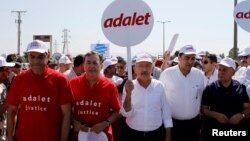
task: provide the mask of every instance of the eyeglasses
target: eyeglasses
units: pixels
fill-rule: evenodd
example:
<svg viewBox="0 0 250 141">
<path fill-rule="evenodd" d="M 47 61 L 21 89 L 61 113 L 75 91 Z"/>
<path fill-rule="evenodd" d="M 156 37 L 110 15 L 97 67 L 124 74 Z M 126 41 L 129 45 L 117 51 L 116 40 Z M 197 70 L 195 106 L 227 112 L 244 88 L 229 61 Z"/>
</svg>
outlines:
<svg viewBox="0 0 250 141">
<path fill-rule="evenodd" d="M 208 61 L 206 60 L 201 62 L 203 63 L 201 64 L 208 64 Z"/>
</svg>

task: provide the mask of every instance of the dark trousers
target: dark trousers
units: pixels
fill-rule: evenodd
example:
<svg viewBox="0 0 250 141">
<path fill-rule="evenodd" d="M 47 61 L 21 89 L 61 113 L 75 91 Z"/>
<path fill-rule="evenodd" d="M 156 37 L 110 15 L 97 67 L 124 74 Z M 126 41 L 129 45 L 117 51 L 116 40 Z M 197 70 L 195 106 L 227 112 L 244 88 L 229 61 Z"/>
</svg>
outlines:
<svg viewBox="0 0 250 141">
<path fill-rule="evenodd" d="M 172 134 L 171 135 L 172 141 L 183 141 L 183 138 L 186 141 L 199 141 L 200 139 L 200 117 L 199 115 L 194 118 L 189 120 L 181 120 L 173 119 L 173 127 L 171 131 Z"/>
<path fill-rule="evenodd" d="M 123 141 L 163 141 L 165 137 L 165 130 L 162 126 L 157 129 L 153 131 L 146 131 L 148 132 L 139 131 L 132 129 L 126 125 L 126 133 L 124 134 L 123 139 L 120 140 Z"/>
</svg>

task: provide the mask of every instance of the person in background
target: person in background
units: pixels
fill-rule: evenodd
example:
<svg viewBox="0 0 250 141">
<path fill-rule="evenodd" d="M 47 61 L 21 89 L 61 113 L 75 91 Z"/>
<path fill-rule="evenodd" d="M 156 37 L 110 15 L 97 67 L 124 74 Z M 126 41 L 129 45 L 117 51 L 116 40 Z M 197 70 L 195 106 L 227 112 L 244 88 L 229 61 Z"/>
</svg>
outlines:
<svg viewBox="0 0 250 141">
<path fill-rule="evenodd" d="M 48 62 L 48 67 L 52 69 L 57 70 L 57 63 L 55 59 L 54 58 L 50 58 Z"/>
<path fill-rule="evenodd" d="M 161 68 L 157 67 L 156 66 L 157 61 L 159 66 L 159 61 L 162 61 L 161 65 L 163 63 L 163 59 L 159 60 L 160 59 L 154 59 L 154 61 L 152 62 L 154 62 L 153 66 L 153 70 L 151 76 L 152 74 L 153 78 L 158 80 L 160 76 L 161 72 Z"/>
<path fill-rule="evenodd" d="M 74 58 L 73 66 L 70 71 L 66 71 L 64 74 L 66 75 L 69 80 L 73 79 L 74 77 L 82 75 L 84 72 L 84 68 L 83 61 L 84 55 L 80 54 L 78 55 Z"/>
<path fill-rule="evenodd" d="M 64 74 L 70 73 L 69 72 L 72 66 L 72 62 L 71 61 L 66 55 L 62 55 L 59 60 L 58 63 L 59 63 L 58 67 L 59 65 L 59 72 L 63 73 Z"/>
<path fill-rule="evenodd" d="M 78 136 L 81 132 L 85 133 L 89 132 L 93 132 L 97 134 L 100 134 L 104 132 L 107 137 L 108 137 L 108 141 L 113 141 L 112 129 L 111 124 L 117 120 L 120 116 L 119 112 L 120 108 L 120 103 L 119 101 L 117 88 L 115 84 L 111 81 L 104 77 L 100 72 L 102 68 L 102 57 L 97 53 L 92 51 L 84 54 L 84 68 L 85 72 L 82 76 L 74 78 L 70 81 L 71 89 L 72 87 L 72 92 L 74 97 L 73 108 L 73 123 L 75 132 L 73 137 L 73 141 L 78 141 Z"/>
<path fill-rule="evenodd" d="M 173 127 L 171 131 L 172 135 L 172 140 L 177 141 L 184 140 L 182 139 L 193 141 L 199 141 L 200 137 L 200 107 L 202 94 L 204 87 L 204 76 L 201 71 L 193 67 L 194 63 L 196 59 L 196 52 L 195 48 L 191 45 L 184 45 L 179 51 L 178 58 L 179 62 L 178 65 L 166 69 L 161 73 L 160 80 L 165 85 L 165 89 L 166 95 L 169 101 L 169 104 L 171 108 L 173 121 Z"/>
<path fill-rule="evenodd" d="M 75 62 L 74 61 L 74 59 L 71 54 L 67 54 L 64 56 L 67 56 L 71 62 Z M 74 67 L 72 65 L 74 64 L 71 63 L 70 68 Z"/>
<path fill-rule="evenodd" d="M 235 61 L 230 58 L 223 58 L 219 64 L 218 80 L 212 83 L 206 87 L 203 93 L 202 102 L 202 112 L 204 117 L 204 124 L 202 134 L 202 141 L 211 141 L 216 140 L 216 136 L 215 132 L 224 131 L 228 131 L 239 132 L 241 133 L 236 135 L 228 134 L 228 136 L 238 136 L 234 138 L 238 141 L 245 141 L 250 140 L 243 136 L 248 136 L 246 130 L 245 118 L 250 115 L 250 107 L 249 98 L 246 91 L 246 87 L 242 84 L 240 84 L 237 80 L 233 80 L 232 77 L 234 75 L 236 68 Z"/>
<path fill-rule="evenodd" d="M 127 77 L 127 70 L 126 72 L 127 68 L 126 64 L 127 64 L 124 58 L 120 56 L 118 56 L 117 59 L 118 60 L 116 66 L 116 75 L 124 79 L 125 78 Z"/>
<path fill-rule="evenodd" d="M 119 101 L 121 98 L 121 94 L 123 94 L 119 92 L 119 88 L 120 90 L 123 86 L 122 84 L 124 80 L 120 77 L 116 75 L 115 75 L 117 71 L 117 65 L 118 61 L 117 58 L 106 58 L 103 62 L 103 72 L 105 77 L 109 79 L 116 84 L 119 96 Z M 119 119 L 112 123 L 112 125 L 114 141 L 119 141 L 120 135 L 120 117 Z"/>
<path fill-rule="evenodd" d="M 200 62 L 197 60 L 196 60 L 193 66 L 194 67 L 200 70 L 202 70 L 202 66 Z"/>
<path fill-rule="evenodd" d="M 123 104 L 121 110 L 122 115 L 126 117 L 127 130 L 123 130 L 127 133 L 122 140 L 127 141 L 171 141 L 171 132 L 172 122 L 171 113 L 165 93 L 164 85 L 159 81 L 151 77 L 152 70 L 153 66 L 153 61 L 150 55 L 145 53 L 143 53 L 138 55 L 136 60 L 135 67 L 135 73 L 137 74 L 137 78 L 134 80 L 128 80 L 125 84 L 125 88 L 122 102 Z M 164 124 L 164 129 L 162 128 L 162 124 Z"/>
<path fill-rule="evenodd" d="M 204 56 L 202 58 L 202 66 L 205 78 L 204 81 L 204 85 L 206 86 L 217 80 L 218 80 L 218 71 L 216 67 L 217 65 L 217 58 L 215 54 L 211 54 L 207 52 L 206 52 Z"/>
<path fill-rule="evenodd" d="M 164 59 L 163 58 L 159 58 L 155 60 L 155 67 L 161 68 L 161 66 L 163 63 Z"/>
<path fill-rule="evenodd" d="M 117 59 L 115 58 L 107 58 L 103 61 L 102 65 L 103 63 L 103 75 L 107 78 L 109 79 L 116 84 L 117 88 L 122 84 L 123 80 L 122 78 L 114 74 L 116 74 L 116 69 Z"/>
<path fill-rule="evenodd" d="M 243 84 L 247 87 L 250 83 L 250 66 L 249 68 L 250 64 L 250 47 L 246 47 L 248 48 L 245 48 L 241 54 L 238 55 L 244 60 L 241 60 L 245 62 L 245 66 L 243 66 L 238 70 L 236 72 L 233 77 L 233 79 L 237 80 L 242 84 Z"/>
<path fill-rule="evenodd" d="M 3 141 L 7 141 L 6 126 L 7 126 L 6 123 L 7 115 L 6 111 L 7 107 L 6 101 L 6 97 L 8 93 L 8 89 L 10 85 L 9 74 L 11 73 L 10 71 L 10 67 L 14 67 L 15 65 L 15 63 L 7 63 L 4 57 L 1 56 L 0 59 L 0 140 Z"/>
<path fill-rule="evenodd" d="M 16 54 L 9 54 L 6 59 L 7 62 L 11 62 L 15 63 L 15 66 L 10 68 L 10 70 L 16 74 L 20 74 L 18 73 L 22 72 L 22 65 L 23 61 L 21 57 L 22 56 L 20 56 Z"/>
<path fill-rule="evenodd" d="M 9 92 L 7 96 L 7 102 L 8 106 L 7 113 L 7 133 L 8 141 L 15 141 L 13 140 L 22 141 L 67 141 L 70 127 L 71 111 L 71 102 L 73 102 L 73 99 L 69 83 L 66 77 L 62 74 L 52 69 L 48 68 L 47 64 L 50 57 L 48 52 L 48 48 L 46 44 L 39 40 L 35 40 L 28 44 L 27 51 L 28 58 L 30 66 L 30 69 L 16 76 L 13 81 Z"/>
</svg>

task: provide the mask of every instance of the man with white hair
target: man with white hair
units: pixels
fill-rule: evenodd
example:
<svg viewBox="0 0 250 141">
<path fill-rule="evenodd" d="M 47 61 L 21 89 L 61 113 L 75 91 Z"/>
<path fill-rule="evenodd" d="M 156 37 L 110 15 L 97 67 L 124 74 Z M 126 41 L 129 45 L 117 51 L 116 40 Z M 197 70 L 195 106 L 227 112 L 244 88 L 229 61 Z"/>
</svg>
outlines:
<svg viewBox="0 0 250 141">
<path fill-rule="evenodd" d="M 126 132 L 122 141 L 167 141 L 171 141 L 171 129 L 173 125 L 172 120 L 170 108 L 166 97 L 165 92 L 164 85 L 159 81 L 151 77 L 153 66 L 153 61 L 151 55 L 144 53 L 137 55 L 135 66 L 135 72 L 137 76 L 135 80 L 127 80 L 124 86 L 125 86 L 124 94 L 122 102 L 123 104 L 121 110 L 122 116 L 126 117 L 126 121 L 127 129 L 123 131 Z M 161 126 L 164 125 L 164 127 Z"/>
<path fill-rule="evenodd" d="M 62 74 L 52 69 L 48 68 L 47 64 L 50 57 L 49 54 L 47 45 L 43 42 L 39 40 L 34 40 L 28 45 L 27 49 L 27 53 L 30 66 L 30 69 L 16 76 L 12 83 L 10 90 L 7 96 L 7 102 L 8 106 L 7 113 L 7 127 L 8 141 L 13 141 L 15 136 L 16 140 L 31 141 L 47 141 L 51 140 L 56 141 L 67 141 L 70 127 L 71 111 L 71 102 L 73 102 L 73 98 L 67 77 Z"/>
</svg>

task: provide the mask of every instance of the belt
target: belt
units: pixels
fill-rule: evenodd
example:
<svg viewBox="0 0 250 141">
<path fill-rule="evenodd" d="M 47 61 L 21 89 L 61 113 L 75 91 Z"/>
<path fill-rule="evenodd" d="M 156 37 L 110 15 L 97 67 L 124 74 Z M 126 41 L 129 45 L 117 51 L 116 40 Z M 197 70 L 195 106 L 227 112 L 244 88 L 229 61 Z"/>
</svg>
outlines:
<svg viewBox="0 0 250 141">
<path fill-rule="evenodd" d="M 150 134 L 158 132 L 161 132 L 161 127 L 158 128 L 158 129 L 151 131 L 141 131 L 135 130 L 130 128 L 131 131 L 132 129 L 132 131 L 145 137 L 148 137 Z"/>
</svg>

